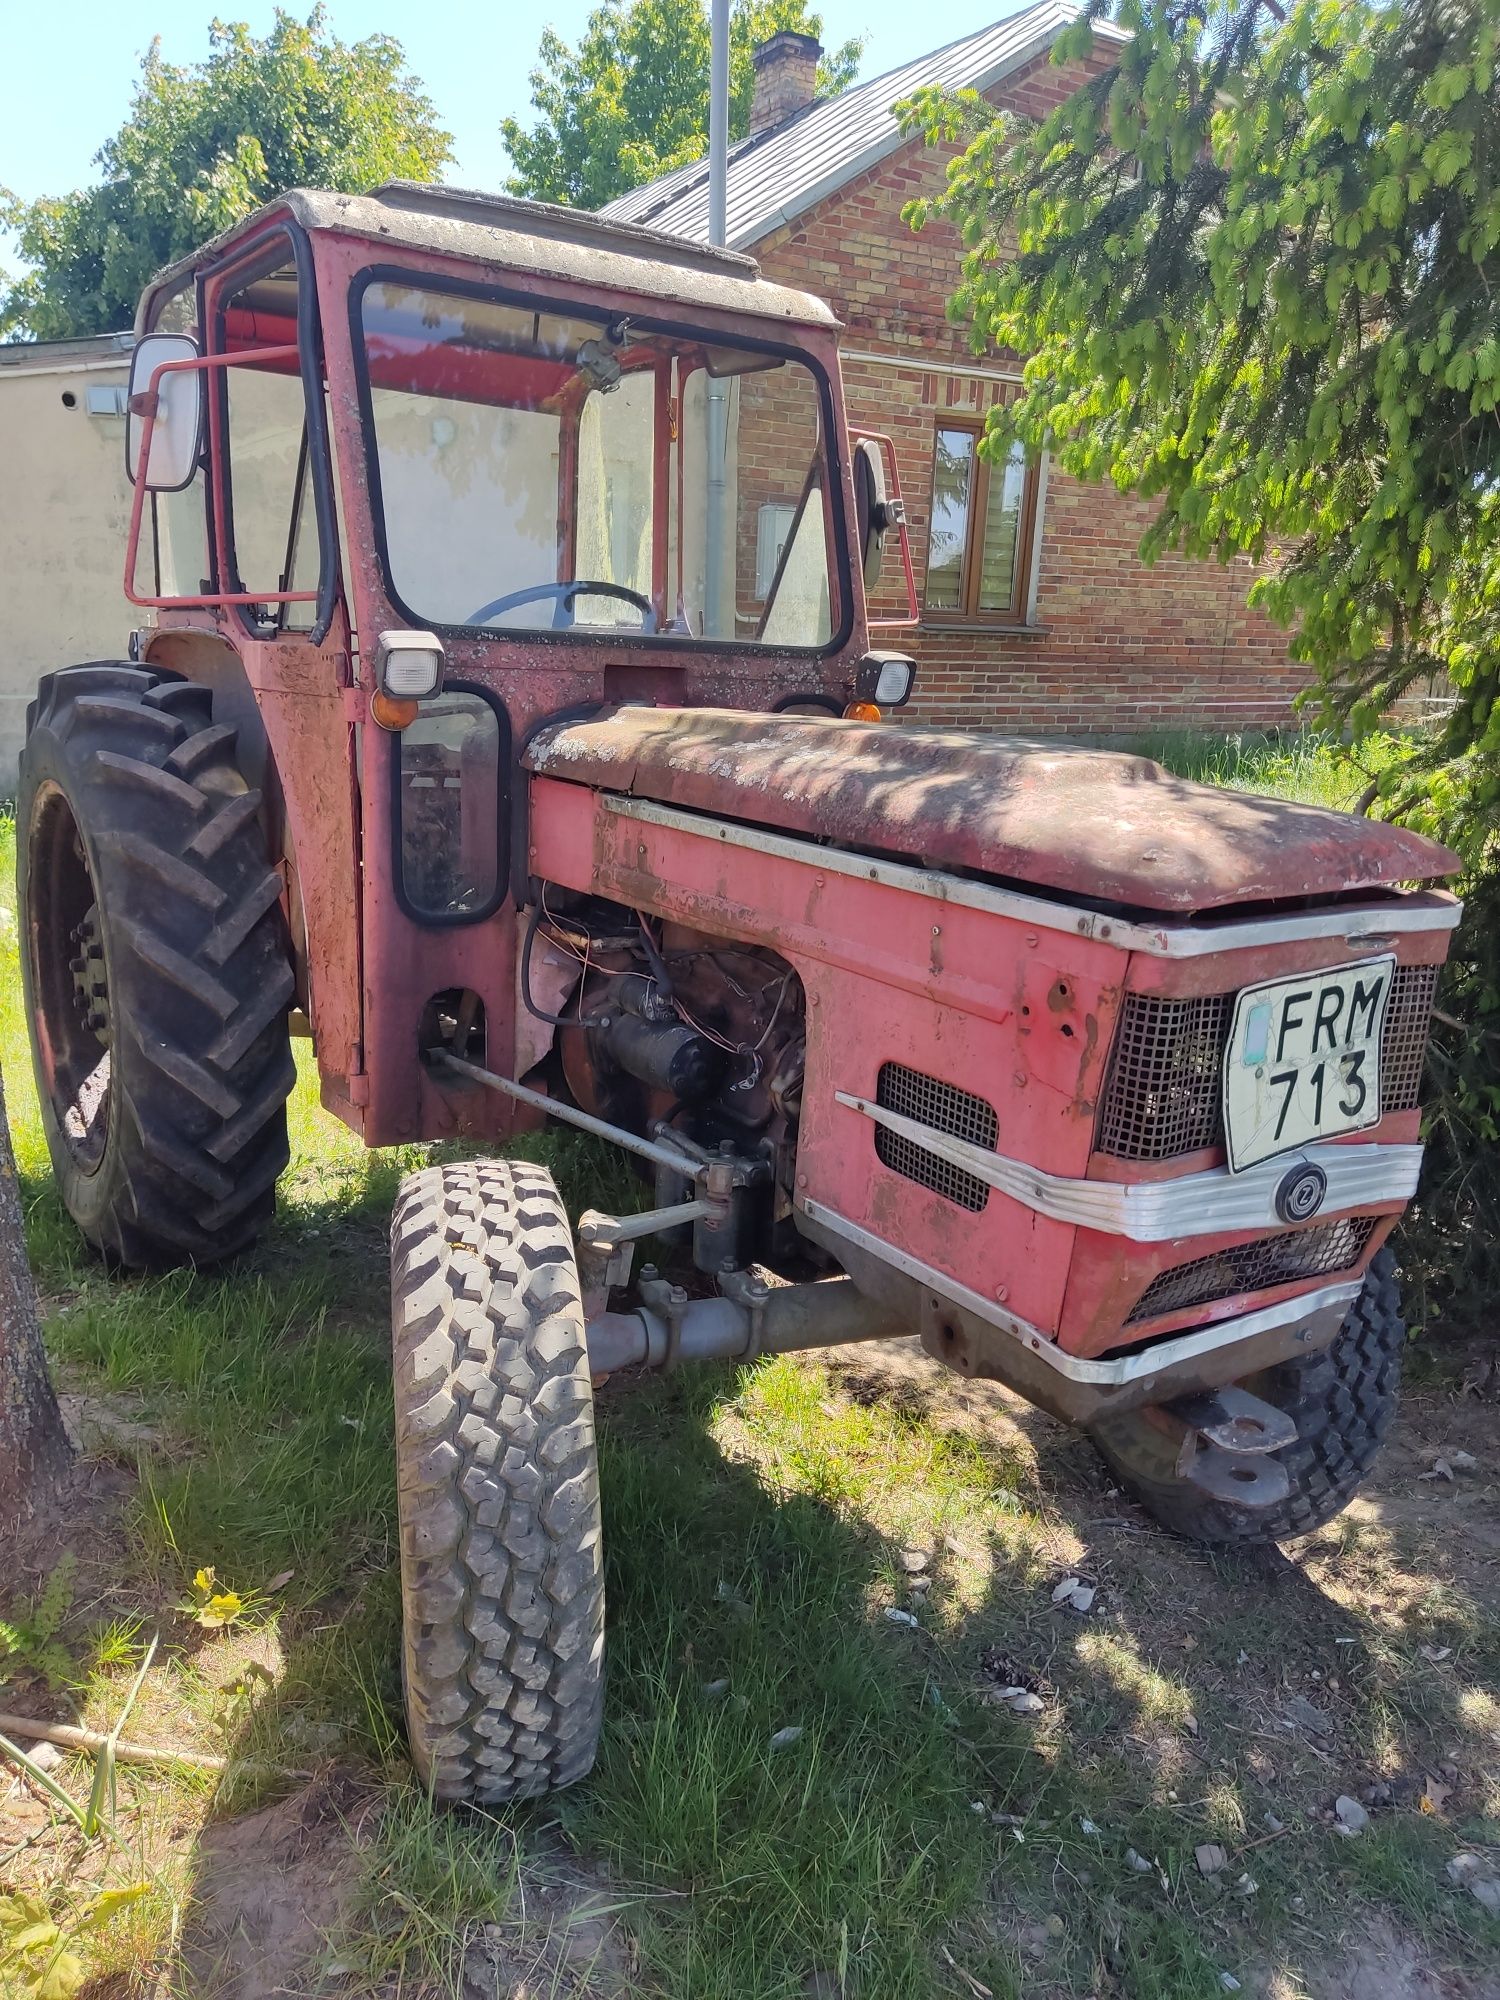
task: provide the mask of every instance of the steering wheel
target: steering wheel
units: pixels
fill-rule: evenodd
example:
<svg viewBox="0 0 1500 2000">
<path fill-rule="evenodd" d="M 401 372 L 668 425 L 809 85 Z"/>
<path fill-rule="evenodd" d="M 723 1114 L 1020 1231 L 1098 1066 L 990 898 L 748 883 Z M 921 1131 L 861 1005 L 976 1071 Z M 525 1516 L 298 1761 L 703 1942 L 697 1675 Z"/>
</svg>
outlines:
<svg viewBox="0 0 1500 2000">
<path fill-rule="evenodd" d="M 552 600 L 556 606 L 552 624 L 552 630 L 570 629 L 574 624 L 573 606 L 579 595 L 595 595 L 617 598 L 639 609 L 643 617 L 642 632 L 653 635 L 657 629 L 655 609 L 647 597 L 627 587 L 604 581 L 572 580 L 564 582 L 539 584 L 497 598 L 469 615 L 465 624 L 482 624 L 504 611 L 534 602 Z"/>
</svg>

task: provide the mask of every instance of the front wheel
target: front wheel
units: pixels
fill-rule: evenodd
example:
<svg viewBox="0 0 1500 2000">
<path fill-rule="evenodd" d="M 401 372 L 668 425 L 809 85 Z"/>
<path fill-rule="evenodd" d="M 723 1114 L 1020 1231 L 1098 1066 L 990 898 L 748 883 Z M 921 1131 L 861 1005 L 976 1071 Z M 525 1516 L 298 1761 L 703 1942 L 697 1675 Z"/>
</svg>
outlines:
<svg viewBox="0 0 1500 2000">
<path fill-rule="evenodd" d="M 1406 1332 L 1392 1253 L 1382 1249 L 1372 1261 L 1361 1292 L 1329 1347 L 1305 1360 L 1282 1362 L 1240 1385 L 1294 1419 L 1298 1438 L 1275 1456 L 1285 1467 L 1291 1484 L 1285 1498 L 1270 1508 L 1251 1509 L 1212 1499 L 1173 1472 L 1179 1439 L 1153 1422 L 1149 1412 L 1131 1412 L 1097 1427 L 1091 1434 L 1095 1446 L 1123 1486 L 1166 1528 L 1190 1539 L 1213 1543 L 1273 1543 L 1311 1532 L 1327 1523 L 1348 1504 L 1376 1457 L 1395 1412 Z"/>
<path fill-rule="evenodd" d="M 422 1170 L 403 1181 L 393 1217 L 391 1245 L 398 1503 L 403 1606 L 403 1669 L 410 1750 L 417 1771 L 437 1799 L 494 1805 L 559 1789 L 587 1775 L 596 1755 L 602 1707 L 604 1598 L 599 1488 L 584 1319 L 571 1235 L 557 1190 L 545 1168 L 523 1163 L 476 1161 Z"/>
</svg>

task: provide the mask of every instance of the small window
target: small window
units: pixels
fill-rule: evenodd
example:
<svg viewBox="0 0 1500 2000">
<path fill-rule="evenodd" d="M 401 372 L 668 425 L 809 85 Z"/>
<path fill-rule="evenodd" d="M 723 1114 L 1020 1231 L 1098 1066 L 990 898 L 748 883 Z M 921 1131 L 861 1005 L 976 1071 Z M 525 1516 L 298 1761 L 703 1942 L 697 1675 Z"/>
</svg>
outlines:
<svg viewBox="0 0 1500 2000">
<path fill-rule="evenodd" d="M 500 878 L 500 723 L 495 709 L 479 695 L 455 690 L 423 703 L 417 720 L 399 734 L 398 795 L 399 866 L 403 899 L 413 914 L 432 921 L 457 922 L 486 913 L 495 902 Z"/>
<path fill-rule="evenodd" d="M 936 433 L 925 606 L 939 620 L 1018 622 L 1025 617 L 1036 478 L 1018 442 L 1001 463 L 978 454 L 982 426 L 945 422 Z"/>
</svg>

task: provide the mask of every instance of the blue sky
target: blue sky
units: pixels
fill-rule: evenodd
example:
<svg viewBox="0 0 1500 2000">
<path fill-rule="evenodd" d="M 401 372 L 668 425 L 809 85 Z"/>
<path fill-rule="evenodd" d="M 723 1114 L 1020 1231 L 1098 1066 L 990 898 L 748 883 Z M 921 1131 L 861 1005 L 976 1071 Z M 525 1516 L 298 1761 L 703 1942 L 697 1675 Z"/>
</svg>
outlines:
<svg viewBox="0 0 1500 2000">
<path fill-rule="evenodd" d="M 125 117 L 140 57 L 154 35 L 160 35 L 167 60 L 186 64 L 207 51 L 207 22 L 216 13 L 266 29 L 274 8 L 257 0 L 155 0 L 143 7 L 84 0 L 54 8 L 34 0 L 11 0 L 3 7 L 7 81 L 5 118 L 0 123 L 0 184 L 26 199 L 69 191 L 93 179 L 92 155 Z M 508 170 L 497 127 L 503 116 L 529 117 L 528 75 L 543 26 L 549 22 L 568 40 L 575 39 L 590 11 L 590 0 L 546 0 L 537 11 L 510 0 L 392 0 L 374 7 L 357 0 L 331 0 L 330 24 L 347 41 L 381 30 L 397 36 L 455 141 L 454 184 L 498 188 Z M 930 13 L 903 0 L 824 0 L 825 38 L 835 44 L 856 33 L 868 36 L 860 74 L 871 76 L 1015 11 L 1019 0 L 956 0 Z"/>
</svg>

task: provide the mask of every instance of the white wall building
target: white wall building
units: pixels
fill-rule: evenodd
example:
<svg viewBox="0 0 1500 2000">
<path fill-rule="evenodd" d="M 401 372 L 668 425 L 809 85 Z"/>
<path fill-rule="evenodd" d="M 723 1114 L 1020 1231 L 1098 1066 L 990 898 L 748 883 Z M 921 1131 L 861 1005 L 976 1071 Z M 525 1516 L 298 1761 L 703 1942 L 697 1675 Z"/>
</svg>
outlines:
<svg viewBox="0 0 1500 2000">
<path fill-rule="evenodd" d="M 0 597 L 5 613 L 4 645 L 0 650 L 0 799 L 13 795 L 27 707 L 40 675 L 52 669 L 100 658 L 124 658 L 128 633 L 140 618 L 123 596 L 122 573 L 131 494 L 124 471 L 124 411 L 131 333 L 74 340 L 0 345 Z"/>
</svg>

